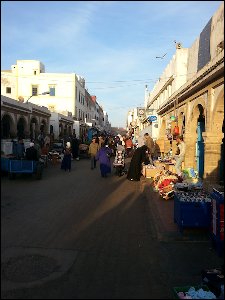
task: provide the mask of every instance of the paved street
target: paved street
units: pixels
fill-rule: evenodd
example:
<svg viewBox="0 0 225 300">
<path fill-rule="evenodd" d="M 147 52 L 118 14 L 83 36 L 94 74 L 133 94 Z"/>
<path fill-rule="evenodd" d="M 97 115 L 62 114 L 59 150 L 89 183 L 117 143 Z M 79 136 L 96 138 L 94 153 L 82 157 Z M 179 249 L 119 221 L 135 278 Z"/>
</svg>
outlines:
<svg viewBox="0 0 225 300">
<path fill-rule="evenodd" d="M 2 220 L 1 233 L 2 273 L 1 295 L 3 299 L 173 299 L 173 286 L 181 286 L 199 284 L 201 280 L 201 270 L 205 268 L 222 266 L 223 261 L 210 246 L 209 240 L 203 235 L 196 238 L 191 238 L 180 234 L 173 222 L 173 202 L 160 200 L 157 193 L 152 191 L 148 180 L 142 178 L 141 182 L 132 182 L 127 180 L 125 176 L 117 177 L 112 174 L 107 178 L 101 178 L 99 169 L 90 170 L 90 160 L 83 159 L 79 161 L 72 161 L 72 169 L 71 173 L 60 170 L 60 165 L 51 165 L 44 170 L 43 180 L 37 180 L 29 176 L 19 176 L 14 180 L 9 180 L 6 176 L 2 176 L 1 205 Z"/>
</svg>

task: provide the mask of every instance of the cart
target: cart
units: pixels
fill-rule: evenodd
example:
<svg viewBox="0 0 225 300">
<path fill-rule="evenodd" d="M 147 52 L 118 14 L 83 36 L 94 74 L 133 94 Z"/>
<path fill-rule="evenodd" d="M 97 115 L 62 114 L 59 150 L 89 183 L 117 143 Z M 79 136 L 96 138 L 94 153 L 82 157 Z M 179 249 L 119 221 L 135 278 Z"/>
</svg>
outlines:
<svg viewBox="0 0 225 300">
<path fill-rule="evenodd" d="M 43 168 L 43 164 L 38 161 L 28 160 L 23 159 L 19 160 L 10 158 L 1 157 L 1 170 L 8 173 L 9 180 L 10 179 L 15 179 L 17 173 L 18 174 L 35 174 L 36 179 L 40 179 L 42 178 Z"/>
</svg>

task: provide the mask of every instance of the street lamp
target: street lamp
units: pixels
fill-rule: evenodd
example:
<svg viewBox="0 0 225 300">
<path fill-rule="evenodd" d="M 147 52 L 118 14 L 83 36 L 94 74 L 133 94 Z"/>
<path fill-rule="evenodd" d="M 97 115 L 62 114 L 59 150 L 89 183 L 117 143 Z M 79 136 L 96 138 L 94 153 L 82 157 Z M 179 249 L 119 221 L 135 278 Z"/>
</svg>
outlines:
<svg viewBox="0 0 225 300">
<path fill-rule="evenodd" d="M 27 104 L 29 100 L 34 96 L 42 95 L 51 94 L 49 93 L 51 92 L 47 91 L 45 92 L 44 92 L 40 94 L 30 96 L 27 100 L 26 102 Z"/>
</svg>

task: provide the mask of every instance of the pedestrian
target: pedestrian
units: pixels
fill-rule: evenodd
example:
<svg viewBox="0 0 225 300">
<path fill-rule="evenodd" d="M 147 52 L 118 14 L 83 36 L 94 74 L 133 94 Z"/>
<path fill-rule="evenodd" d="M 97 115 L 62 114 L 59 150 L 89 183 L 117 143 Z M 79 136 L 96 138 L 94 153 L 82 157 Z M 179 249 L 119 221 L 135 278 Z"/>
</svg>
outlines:
<svg viewBox="0 0 225 300">
<path fill-rule="evenodd" d="M 17 159 L 23 159 L 25 156 L 25 148 L 24 143 L 22 138 L 20 138 L 19 137 L 18 142 L 15 146 L 14 151 L 15 151 L 14 153 Z"/>
<path fill-rule="evenodd" d="M 142 163 L 146 164 L 145 165 L 149 164 L 149 161 L 148 152 L 149 154 L 148 147 L 145 145 L 142 146 L 136 149 L 132 157 L 129 168 L 127 176 L 127 179 L 133 181 L 140 181 L 141 174 L 142 168 Z"/>
<path fill-rule="evenodd" d="M 145 143 L 144 142 L 144 137 L 140 135 L 139 137 L 138 135 L 137 142 L 138 145 L 137 146 L 138 148 L 142 147 Z"/>
<path fill-rule="evenodd" d="M 35 143 L 34 144 L 34 148 L 37 150 L 38 160 L 40 158 L 42 153 L 42 149 L 44 146 L 41 148 L 38 140 L 37 139 L 31 142 Z"/>
<path fill-rule="evenodd" d="M 100 134 L 98 141 L 99 139 L 99 150 L 104 143 L 105 145 L 105 136 L 101 134 L 101 136 Z"/>
<path fill-rule="evenodd" d="M 88 154 L 90 155 L 91 163 L 91 169 L 94 170 L 92 169 L 96 168 L 96 159 L 95 157 L 99 149 L 99 145 L 97 141 L 96 142 L 96 138 L 93 138 L 91 144 L 89 146 Z"/>
<path fill-rule="evenodd" d="M 100 164 L 100 168 L 101 176 L 105 178 L 106 178 L 108 173 L 111 173 L 111 168 L 110 155 L 112 154 L 112 150 L 108 147 L 109 146 L 104 144 L 106 143 L 102 143 L 102 145 L 100 149 L 98 151 L 95 157 L 97 161 L 98 159 Z"/>
<path fill-rule="evenodd" d="M 133 143 L 131 137 L 129 137 L 125 140 L 125 144 L 126 152 L 127 157 L 130 157 L 133 149 Z"/>
<path fill-rule="evenodd" d="M 72 143 L 68 142 L 67 141 L 65 149 L 63 151 L 64 156 L 63 157 L 61 165 L 61 169 L 67 171 L 67 169 L 70 173 L 71 169 L 71 144 Z"/>
<path fill-rule="evenodd" d="M 48 158 L 50 146 L 48 143 L 44 145 L 41 150 L 41 156 L 40 154 L 41 161 L 42 159 L 44 164 L 47 168 L 48 161 Z"/>
<path fill-rule="evenodd" d="M 176 137 L 177 147 L 178 145 L 179 154 L 175 156 L 176 163 L 175 166 L 175 170 L 178 176 L 181 176 L 181 169 L 182 163 L 184 160 L 185 156 L 186 146 L 183 140 L 183 137 L 179 135 Z"/>
<path fill-rule="evenodd" d="M 26 159 L 28 160 L 39 161 L 38 155 L 38 151 L 37 150 L 34 146 L 34 144 L 32 141 L 30 144 L 30 148 L 29 146 L 26 150 Z"/>
<path fill-rule="evenodd" d="M 41 131 L 38 137 L 38 139 L 41 149 L 43 147 L 44 143 L 44 135 L 43 131 Z"/>
<path fill-rule="evenodd" d="M 144 136 L 144 144 L 148 147 L 149 153 L 149 158 L 150 164 L 152 164 L 153 166 L 153 162 L 154 148 L 154 142 L 151 136 L 147 133 L 145 133 Z"/>
<path fill-rule="evenodd" d="M 47 134 L 44 139 L 44 147 L 46 144 L 50 145 L 51 139 L 50 138 L 50 134 Z"/>
<path fill-rule="evenodd" d="M 124 171 L 125 165 L 125 147 L 123 146 L 121 141 L 119 141 L 116 152 L 115 158 L 113 164 L 114 168 L 116 168 L 116 172 L 115 172 L 119 177 L 125 174 L 125 169 Z"/>
<path fill-rule="evenodd" d="M 79 141 L 76 136 L 76 134 L 73 134 L 71 142 L 71 146 L 73 159 L 79 160 Z"/>
</svg>

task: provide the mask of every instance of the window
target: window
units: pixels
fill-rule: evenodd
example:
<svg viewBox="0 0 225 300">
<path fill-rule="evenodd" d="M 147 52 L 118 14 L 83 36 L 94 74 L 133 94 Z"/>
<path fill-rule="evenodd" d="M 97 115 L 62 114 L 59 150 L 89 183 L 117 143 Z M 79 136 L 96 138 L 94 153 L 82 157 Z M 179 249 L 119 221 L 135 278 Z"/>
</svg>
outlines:
<svg viewBox="0 0 225 300">
<path fill-rule="evenodd" d="M 55 96 L 55 86 L 51 85 L 50 87 L 49 85 L 49 95 L 51 96 Z"/>
<path fill-rule="evenodd" d="M 37 96 L 38 94 L 38 86 L 35 85 L 35 87 L 33 84 L 32 89 L 32 96 Z"/>
<path fill-rule="evenodd" d="M 34 71 L 34 75 L 36 75 L 36 71 Z"/>
<path fill-rule="evenodd" d="M 6 87 L 6 92 L 7 94 L 11 94 L 11 87 Z"/>
</svg>

